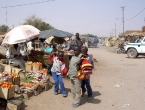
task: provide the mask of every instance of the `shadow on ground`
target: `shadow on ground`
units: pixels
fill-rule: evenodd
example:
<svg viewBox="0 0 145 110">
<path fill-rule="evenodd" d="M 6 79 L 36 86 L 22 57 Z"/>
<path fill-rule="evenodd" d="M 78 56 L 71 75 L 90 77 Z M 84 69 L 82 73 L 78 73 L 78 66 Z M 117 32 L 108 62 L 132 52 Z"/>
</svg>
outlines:
<svg viewBox="0 0 145 110">
<path fill-rule="evenodd" d="M 71 94 L 71 89 L 69 88 L 65 88 L 68 95 L 69 91 Z"/>
<path fill-rule="evenodd" d="M 28 110 L 26 109 L 27 105 L 26 106 L 24 102 L 21 109 L 22 110 Z"/>
<path fill-rule="evenodd" d="M 139 56 L 136 58 L 131 58 L 127 57 L 125 58 L 132 59 L 145 59 L 145 56 Z"/>
<path fill-rule="evenodd" d="M 88 98 L 86 94 L 83 98 L 82 96 L 81 102 L 81 106 L 82 105 L 86 103 L 98 104 L 101 103 L 101 100 L 96 98 L 96 96 L 100 96 L 102 94 L 98 91 L 94 91 L 93 94 L 92 98 L 88 100 Z"/>
</svg>

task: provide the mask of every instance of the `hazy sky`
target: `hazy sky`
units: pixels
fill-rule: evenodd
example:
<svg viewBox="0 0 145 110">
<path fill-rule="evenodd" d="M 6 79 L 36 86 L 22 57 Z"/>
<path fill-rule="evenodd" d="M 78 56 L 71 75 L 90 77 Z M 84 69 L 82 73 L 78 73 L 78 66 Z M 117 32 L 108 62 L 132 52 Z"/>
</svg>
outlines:
<svg viewBox="0 0 145 110">
<path fill-rule="evenodd" d="M 70 32 L 74 34 L 78 32 L 81 34 L 88 34 L 88 33 L 100 36 L 106 36 L 115 35 L 115 25 L 116 23 L 116 27 L 117 35 L 123 31 L 122 18 L 122 11 L 121 6 L 125 7 L 124 13 L 125 21 L 125 31 L 128 30 L 141 30 L 142 26 L 145 25 L 145 0 L 49 0 L 0 0 L 0 25 L 5 24 L 6 24 L 6 8 L 2 8 L 6 6 L 8 6 L 7 11 L 7 25 L 11 28 L 18 25 L 23 23 L 25 18 L 34 14 L 38 16 L 37 17 L 41 18 L 46 22 L 58 29 Z M 31 3 L 40 2 L 43 1 L 48 1 L 50 2 L 41 3 L 33 5 L 29 5 L 17 6 L 16 5 L 28 4 Z M 11 6 L 16 6 L 14 7 L 9 7 Z"/>
</svg>

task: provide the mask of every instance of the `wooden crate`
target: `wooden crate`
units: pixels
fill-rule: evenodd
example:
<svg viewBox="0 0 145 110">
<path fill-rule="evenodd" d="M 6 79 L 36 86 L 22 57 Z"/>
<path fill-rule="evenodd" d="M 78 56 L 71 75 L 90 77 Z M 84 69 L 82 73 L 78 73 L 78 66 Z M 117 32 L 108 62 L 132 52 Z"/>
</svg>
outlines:
<svg viewBox="0 0 145 110">
<path fill-rule="evenodd" d="M 14 97 L 15 93 L 15 87 L 13 86 L 14 87 L 7 89 L 9 88 L 4 88 L 0 87 L 0 98 L 9 99 L 13 97 Z"/>
<path fill-rule="evenodd" d="M 21 80 L 25 78 L 25 72 L 21 71 L 18 73 L 20 77 L 20 81 Z"/>
<path fill-rule="evenodd" d="M 12 83 L 13 82 L 13 78 L 9 78 L 8 77 L 7 82 L 11 82 Z"/>
<path fill-rule="evenodd" d="M 46 82 L 39 85 L 42 87 L 43 91 L 47 91 L 48 90 L 51 88 L 49 82 Z"/>
<path fill-rule="evenodd" d="M 11 82 L 15 85 L 20 85 L 20 77 L 15 77 L 17 78 L 13 78 L 13 82 Z"/>
<path fill-rule="evenodd" d="M 32 97 L 33 96 L 33 92 L 25 92 L 27 93 L 23 93 L 23 95 L 24 99 L 29 100 L 31 96 Z"/>
<path fill-rule="evenodd" d="M 7 110 L 21 110 L 22 108 L 23 101 L 22 101 L 18 99 L 11 99 L 13 100 L 9 100 L 7 104 Z"/>
</svg>

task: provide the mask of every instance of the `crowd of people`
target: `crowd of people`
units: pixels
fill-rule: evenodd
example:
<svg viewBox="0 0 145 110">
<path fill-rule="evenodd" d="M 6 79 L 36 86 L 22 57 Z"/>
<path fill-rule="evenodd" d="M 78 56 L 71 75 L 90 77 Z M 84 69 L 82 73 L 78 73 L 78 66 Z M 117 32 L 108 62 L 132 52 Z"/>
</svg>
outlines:
<svg viewBox="0 0 145 110">
<path fill-rule="evenodd" d="M 87 79 L 79 79 L 77 76 L 81 66 L 81 62 L 83 61 L 83 58 L 87 59 L 94 68 L 94 66 L 93 61 L 91 56 L 88 53 L 88 48 L 85 46 L 83 46 L 83 42 L 81 40 L 79 36 L 79 33 L 76 33 L 76 38 L 74 39 L 70 39 L 68 42 L 68 50 L 72 50 L 74 54 L 71 58 L 70 60 L 69 69 L 67 68 L 66 67 L 64 60 L 64 53 L 63 49 L 66 48 L 66 44 L 64 43 L 62 44 L 62 48 L 64 48 L 60 50 L 57 48 L 57 44 L 53 42 L 52 43 L 51 45 L 47 44 L 47 47 L 51 47 L 52 48 L 50 52 L 51 52 L 50 58 L 49 58 L 51 62 L 51 68 L 48 68 L 48 71 L 50 71 L 52 76 L 54 80 L 54 94 L 57 95 L 59 90 L 59 86 L 60 84 L 60 88 L 62 95 L 63 93 L 63 97 L 67 97 L 67 92 L 64 85 L 62 76 L 65 75 L 69 77 L 70 78 L 71 86 L 71 92 L 73 99 L 72 107 L 78 107 L 81 103 L 81 96 L 82 98 L 87 91 L 88 99 L 91 99 L 93 94 L 92 89 L 90 85 L 90 77 L 89 75 Z M 23 43 L 19 43 L 21 44 L 15 44 L 8 47 L 6 54 L 6 56 L 9 60 L 9 64 L 14 63 L 18 65 L 23 70 L 25 70 L 25 65 L 26 61 L 24 61 L 22 57 L 23 57 L 22 53 L 23 53 L 25 49 L 24 47 L 25 47 Z M 34 48 L 32 41 L 29 41 L 27 44 L 27 50 L 30 55 L 31 52 Z"/>
<path fill-rule="evenodd" d="M 69 68 L 68 71 L 65 67 L 65 63 L 63 59 L 64 53 L 63 51 L 58 51 L 56 50 L 52 51 L 51 57 L 50 58 L 53 63 L 52 66 L 51 70 L 52 76 L 54 80 L 54 94 L 57 95 L 58 95 L 59 88 L 59 84 L 60 84 L 60 88 L 61 92 L 63 95 L 63 97 L 67 97 L 67 93 L 64 85 L 62 75 L 66 75 L 70 78 L 71 86 L 71 92 L 73 100 L 72 107 L 76 108 L 77 107 L 81 104 L 81 97 L 83 97 L 87 91 L 88 98 L 89 100 L 92 99 L 92 95 L 93 95 L 92 89 L 90 85 L 90 76 L 86 79 L 84 79 L 82 80 L 77 77 L 78 73 L 78 72 L 80 69 L 81 63 L 83 58 L 89 59 L 88 60 L 92 66 L 93 68 L 94 66 L 93 61 L 91 56 L 88 53 L 88 48 L 85 46 L 83 46 L 81 41 L 79 37 L 79 33 L 76 33 L 76 39 L 74 39 L 70 45 L 70 50 L 71 48 L 74 52 L 74 54 L 70 60 Z"/>
</svg>

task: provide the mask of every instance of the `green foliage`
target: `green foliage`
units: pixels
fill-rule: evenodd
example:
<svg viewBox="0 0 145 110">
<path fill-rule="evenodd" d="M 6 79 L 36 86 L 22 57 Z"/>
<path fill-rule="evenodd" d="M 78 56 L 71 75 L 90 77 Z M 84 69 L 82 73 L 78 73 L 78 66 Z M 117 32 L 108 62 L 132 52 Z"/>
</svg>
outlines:
<svg viewBox="0 0 145 110">
<path fill-rule="evenodd" d="M 21 80 L 21 82 L 25 82 L 29 83 L 33 81 L 35 79 L 33 77 L 27 76 L 25 78 Z"/>
<path fill-rule="evenodd" d="M 45 22 L 40 18 L 39 18 L 34 15 L 31 16 L 25 19 L 25 22 L 22 24 L 27 25 L 31 25 L 37 28 L 41 31 L 52 29 L 53 27 L 49 24 Z"/>
<path fill-rule="evenodd" d="M 9 27 L 5 25 L 1 25 L 0 28 L 0 32 L 8 32 L 6 31 L 10 28 Z"/>
</svg>

